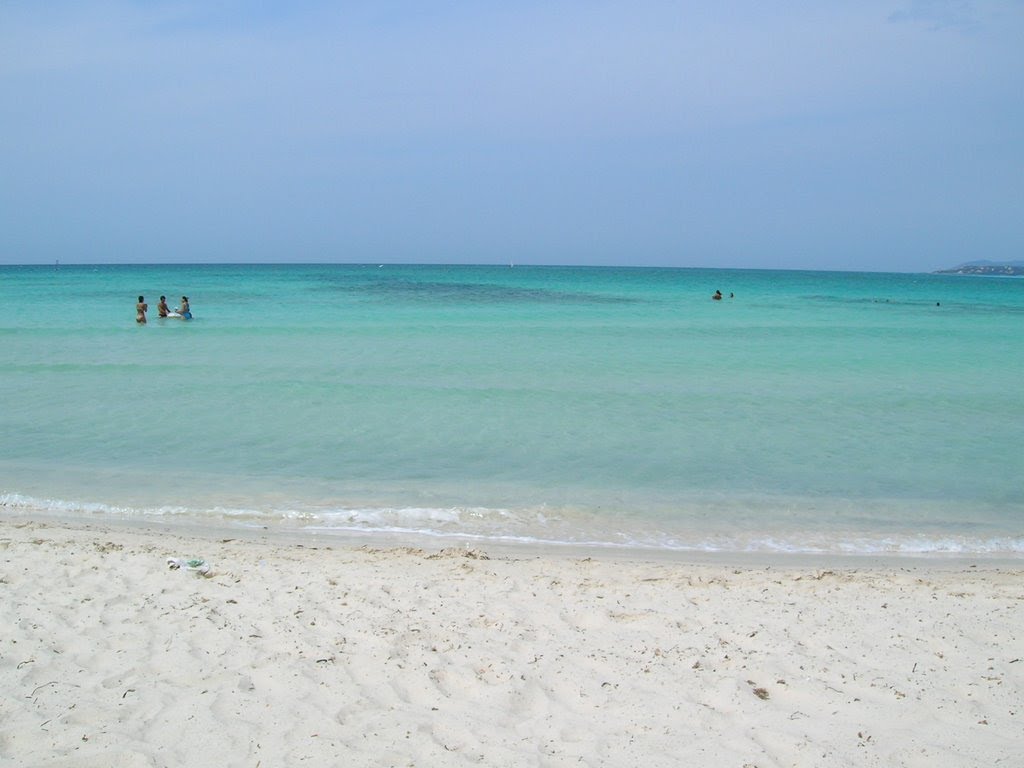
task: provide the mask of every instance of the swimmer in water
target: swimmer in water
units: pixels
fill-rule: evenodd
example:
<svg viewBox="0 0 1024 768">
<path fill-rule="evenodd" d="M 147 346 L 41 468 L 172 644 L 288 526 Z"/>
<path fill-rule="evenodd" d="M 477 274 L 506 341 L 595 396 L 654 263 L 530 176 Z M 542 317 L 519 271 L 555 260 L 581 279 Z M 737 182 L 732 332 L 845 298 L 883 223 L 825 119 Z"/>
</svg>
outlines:
<svg viewBox="0 0 1024 768">
<path fill-rule="evenodd" d="M 148 309 L 148 304 L 144 302 L 144 297 L 140 294 L 136 307 L 137 313 L 136 322 L 139 324 L 146 324 L 147 320 L 146 317 L 146 313 Z"/>
</svg>

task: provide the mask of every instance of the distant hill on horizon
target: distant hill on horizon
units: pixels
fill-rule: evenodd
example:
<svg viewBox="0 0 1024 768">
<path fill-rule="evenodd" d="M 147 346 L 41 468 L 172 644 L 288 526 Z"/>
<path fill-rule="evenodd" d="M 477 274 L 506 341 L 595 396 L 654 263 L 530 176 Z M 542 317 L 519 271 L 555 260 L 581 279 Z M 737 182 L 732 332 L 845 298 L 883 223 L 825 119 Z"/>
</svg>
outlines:
<svg viewBox="0 0 1024 768">
<path fill-rule="evenodd" d="M 936 270 L 935 274 L 987 275 L 996 276 L 1024 276 L 1024 261 L 1019 260 L 1002 262 L 996 262 L 985 260 L 978 260 L 964 263 L 949 269 Z"/>
</svg>

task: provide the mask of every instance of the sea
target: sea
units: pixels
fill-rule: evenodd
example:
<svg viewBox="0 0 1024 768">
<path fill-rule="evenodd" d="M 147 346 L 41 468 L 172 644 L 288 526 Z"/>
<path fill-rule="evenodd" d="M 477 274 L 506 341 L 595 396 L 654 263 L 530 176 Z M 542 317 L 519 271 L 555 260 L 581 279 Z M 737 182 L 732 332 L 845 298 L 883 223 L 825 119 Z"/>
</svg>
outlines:
<svg viewBox="0 0 1024 768">
<path fill-rule="evenodd" d="M 187 525 L 281 533 L 311 540 L 393 539 L 460 545 L 585 546 L 629 551 L 1024 557 L 1024 280 L 956 275 L 706 269 L 358 264 L 0 266 L 0 515 Z M 163 293 L 172 309 L 188 295 L 194 319 L 158 319 L 155 305 Z M 141 293 L 149 304 L 148 324 L 136 324 L 135 303 Z"/>
</svg>

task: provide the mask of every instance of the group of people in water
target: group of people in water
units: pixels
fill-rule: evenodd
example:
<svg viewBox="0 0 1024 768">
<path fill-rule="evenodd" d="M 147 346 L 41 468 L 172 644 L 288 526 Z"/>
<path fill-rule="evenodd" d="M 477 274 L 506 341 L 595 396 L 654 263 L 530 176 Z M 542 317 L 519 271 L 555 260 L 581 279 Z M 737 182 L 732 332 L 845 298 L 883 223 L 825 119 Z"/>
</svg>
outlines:
<svg viewBox="0 0 1024 768">
<path fill-rule="evenodd" d="M 160 300 L 157 306 L 158 316 L 161 318 L 192 319 L 192 314 L 190 310 L 189 300 L 187 296 L 182 296 L 180 306 L 171 311 L 166 302 L 166 297 L 161 295 Z M 148 305 L 145 301 L 143 296 L 139 295 L 136 307 L 137 312 L 136 321 L 139 325 L 147 322 L 146 314 L 148 310 Z"/>
<path fill-rule="evenodd" d="M 714 300 L 723 300 L 723 295 L 720 290 L 716 290 L 714 294 L 710 297 Z M 730 292 L 729 297 L 730 299 L 734 298 L 734 293 Z"/>
</svg>

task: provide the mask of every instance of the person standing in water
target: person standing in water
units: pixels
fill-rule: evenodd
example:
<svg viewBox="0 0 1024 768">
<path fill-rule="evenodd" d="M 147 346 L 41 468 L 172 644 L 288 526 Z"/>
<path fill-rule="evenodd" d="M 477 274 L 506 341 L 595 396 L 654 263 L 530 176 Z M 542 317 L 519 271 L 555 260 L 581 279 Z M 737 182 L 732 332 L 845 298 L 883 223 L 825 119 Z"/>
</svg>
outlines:
<svg viewBox="0 0 1024 768">
<path fill-rule="evenodd" d="M 181 305 L 179 311 L 183 319 L 192 319 L 192 315 L 190 311 L 189 301 L 187 296 L 182 296 L 181 301 Z"/>
<path fill-rule="evenodd" d="M 146 324 L 147 320 L 146 317 L 146 313 L 148 309 L 148 304 L 146 304 L 142 295 L 139 295 L 136 307 L 137 312 L 136 321 L 139 324 Z"/>
<path fill-rule="evenodd" d="M 158 317 L 162 318 L 166 318 L 169 313 L 169 309 L 166 303 L 166 297 L 161 294 L 160 299 L 158 306 Z"/>
</svg>

